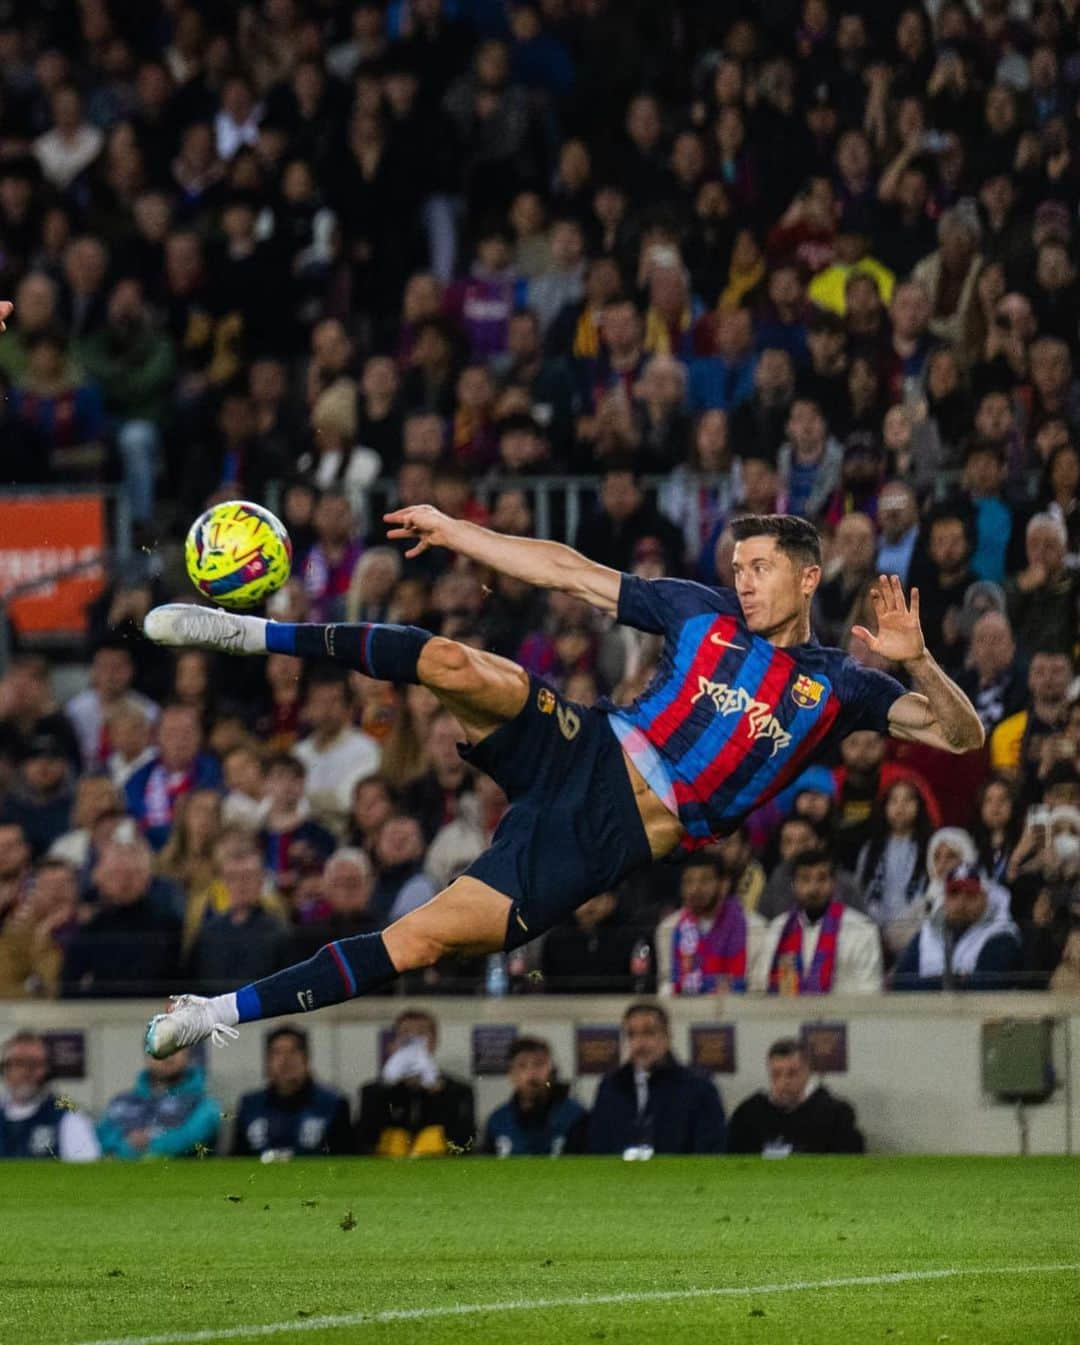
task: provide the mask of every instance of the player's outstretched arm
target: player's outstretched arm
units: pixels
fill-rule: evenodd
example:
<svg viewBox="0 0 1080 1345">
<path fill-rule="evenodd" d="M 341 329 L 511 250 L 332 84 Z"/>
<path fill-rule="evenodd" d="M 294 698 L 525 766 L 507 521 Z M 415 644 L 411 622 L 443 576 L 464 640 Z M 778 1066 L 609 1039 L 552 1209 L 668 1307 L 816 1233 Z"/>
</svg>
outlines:
<svg viewBox="0 0 1080 1345">
<path fill-rule="evenodd" d="M 490 568 L 538 587 L 566 592 L 610 613 L 616 613 L 621 579 L 619 572 L 591 561 L 572 548 L 561 543 L 503 535 L 470 522 L 451 518 L 429 504 L 398 509 L 383 516 L 389 525 L 388 538 L 415 539 L 415 545 L 405 554 L 410 558 L 421 554 L 432 546 L 444 547 Z"/>
<path fill-rule="evenodd" d="M 879 628 L 875 636 L 862 626 L 853 627 L 852 634 L 864 640 L 872 651 L 906 668 L 917 690 L 895 700 L 889 713 L 890 733 L 895 737 L 920 742 L 954 753 L 962 753 L 982 747 L 985 737 L 983 727 L 968 697 L 943 671 L 926 648 L 919 618 L 919 597 L 917 587 L 911 590 L 910 608 L 905 600 L 899 577 L 882 575 L 870 593 Z"/>
</svg>

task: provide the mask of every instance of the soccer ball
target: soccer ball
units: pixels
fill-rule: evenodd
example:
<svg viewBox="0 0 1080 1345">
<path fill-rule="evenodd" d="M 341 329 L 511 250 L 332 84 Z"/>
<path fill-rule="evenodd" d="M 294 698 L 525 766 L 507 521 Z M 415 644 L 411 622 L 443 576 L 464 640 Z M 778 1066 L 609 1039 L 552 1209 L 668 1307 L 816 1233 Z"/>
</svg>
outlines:
<svg viewBox="0 0 1080 1345">
<path fill-rule="evenodd" d="M 199 592 L 221 606 L 233 609 L 252 608 L 280 588 L 289 579 L 292 557 L 292 544 L 285 527 L 275 515 L 261 505 L 235 499 L 215 505 L 198 517 L 189 530 L 185 544 L 185 558 L 188 575 Z"/>
</svg>

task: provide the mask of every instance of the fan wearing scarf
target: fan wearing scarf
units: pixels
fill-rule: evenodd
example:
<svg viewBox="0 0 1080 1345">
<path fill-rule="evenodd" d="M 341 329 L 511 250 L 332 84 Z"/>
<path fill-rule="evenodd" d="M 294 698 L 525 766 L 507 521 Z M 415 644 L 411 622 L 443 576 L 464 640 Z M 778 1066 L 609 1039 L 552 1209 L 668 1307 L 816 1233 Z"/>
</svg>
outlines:
<svg viewBox="0 0 1080 1345">
<path fill-rule="evenodd" d="M 988 990 L 1011 989 L 1018 985 L 1022 961 L 1020 934 L 1009 913 L 1009 895 L 1006 889 L 984 878 L 974 864 L 961 864 L 945 878 L 943 903 L 922 922 L 919 932 L 903 952 L 895 968 L 892 987 L 896 990 Z"/>
<path fill-rule="evenodd" d="M 659 994 L 664 995 L 706 995 L 730 991 L 745 992 L 754 950 L 764 933 L 765 922 L 753 913 L 746 915 L 738 898 L 731 893 L 731 879 L 712 856 L 700 853 L 691 857 L 682 867 L 680 888 L 681 908 L 659 924 L 656 936 Z"/>
<path fill-rule="evenodd" d="M 793 859 L 792 884 L 795 904 L 790 912 L 777 916 L 768 927 L 761 964 L 765 983 L 757 987 L 771 994 L 801 995 L 878 993 L 882 987 L 882 955 L 879 933 L 874 922 L 837 899 L 835 875 L 830 855 L 824 850 L 808 850 Z"/>
</svg>

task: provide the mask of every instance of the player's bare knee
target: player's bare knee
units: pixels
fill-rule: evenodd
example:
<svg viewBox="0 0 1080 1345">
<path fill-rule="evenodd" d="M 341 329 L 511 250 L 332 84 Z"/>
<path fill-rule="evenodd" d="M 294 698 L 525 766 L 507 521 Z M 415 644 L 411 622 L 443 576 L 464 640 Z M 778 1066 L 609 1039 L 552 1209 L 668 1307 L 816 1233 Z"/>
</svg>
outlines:
<svg viewBox="0 0 1080 1345">
<path fill-rule="evenodd" d="M 418 663 L 418 674 L 423 683 L 436 690 L 459 690 L 473 674 L 468 648 L 455 641 L 442 636 L 434 636 L 423 646 Z"/>
<path fill-rule="evenodd" d="M 429 932 L 420 930 L 398 930 L 393 940 L 391 956 L 398 971 L 419 970 L 434 965 L 451 951 L 449 945 L 439 936 Z"/>
</svg>

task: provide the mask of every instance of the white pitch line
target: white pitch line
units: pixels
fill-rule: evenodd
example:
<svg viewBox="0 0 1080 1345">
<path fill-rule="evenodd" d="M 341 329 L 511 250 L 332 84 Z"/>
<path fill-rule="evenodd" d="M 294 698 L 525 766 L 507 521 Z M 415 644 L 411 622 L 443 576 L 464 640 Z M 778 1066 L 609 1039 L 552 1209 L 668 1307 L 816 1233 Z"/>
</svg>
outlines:
<svg viewBox="0 0 1080 1345">
<path fill-rule="evenodd" d="M 975 1276 L 1010 1276 L 1080 1272 L 1080 1262 L 1012 1266 L 930 1269 L 892 1272 L 876 1275 L 705 1288 L 647 1291 L 426 1307 L 349 1313 L 271 1323 L 155 1335 L 118 1337 L 79 1343 L 83 1345 L 205 1345 L 209 1342 L 263 1338 L 281 1334 L 330 1330 L 334 1328 L 511 1312 L 731 1297 L 746 1297 L 821 1290 L 892 1285 Z"/>
</svg>

